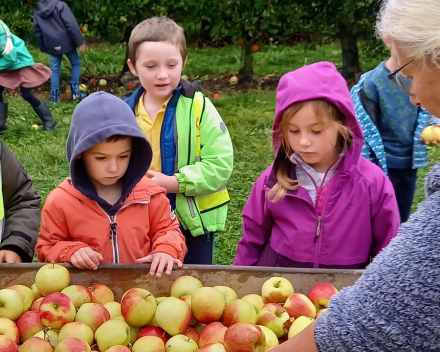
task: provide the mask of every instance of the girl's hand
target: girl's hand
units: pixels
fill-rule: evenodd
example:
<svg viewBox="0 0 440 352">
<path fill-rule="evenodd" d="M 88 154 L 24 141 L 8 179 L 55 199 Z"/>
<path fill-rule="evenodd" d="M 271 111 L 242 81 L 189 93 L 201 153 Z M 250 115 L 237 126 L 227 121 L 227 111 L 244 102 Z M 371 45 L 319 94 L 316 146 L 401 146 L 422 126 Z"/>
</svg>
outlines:
<svg viewBox="0 0 440 352">
<path fill-rule="evenodd" d="M 79 47 L 79 51 L 82 53 L 85 53 L 86 49 L 86 45 L 84 44 Z"/>
<path fill-rule="evenodd" d="M 12 264 L 17 263 L 22 263 L 22 261 L 19 255 L 16 253 L 12 251 L 8 250 L 0 250 L 0 263 L 4 263 L 3 262 Z"/>
<path fill-rule="evenodd" d="M 103 258 L 101 254 L 89 247 L 83 247 L 74 252 L 74 253 L 71 257 L 71 264 L 80 269 L 86 269 L 97 270 Z"/>
<path fill-rule="evenodd" d="M 147 172 L 147 176 L 153 181 L 157 183 L 161 186 L 165 188 L 167 193 L 178 193 L 179 189 L 179 183 L 176 177 L 174 176 L 168 176 L 160 172 L 150 170 Z"/>
<path fill-rule="evenodd" d="M 157 277 L 161 277 L 163 271 L 166 266 L 166 275 L 171 275 L 172 270 L 175 263 L 180 269 L 183 264 L 179 259 L 175 259 L 170 255 L 166 253 L 159 252 L 157 253 L 151 254 L 139 259 L 137 259 L 137 263 L 143 264 L 144 263 L 151 263 L 150 271 L 150 275 L 156 275 Z"/>
</svg>

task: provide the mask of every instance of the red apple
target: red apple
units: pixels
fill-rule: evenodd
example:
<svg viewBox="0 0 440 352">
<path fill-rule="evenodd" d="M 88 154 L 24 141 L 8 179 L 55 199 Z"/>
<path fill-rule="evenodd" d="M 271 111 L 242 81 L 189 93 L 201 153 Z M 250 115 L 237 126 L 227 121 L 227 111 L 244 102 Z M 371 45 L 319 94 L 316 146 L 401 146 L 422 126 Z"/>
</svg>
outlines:
<svg viewBox="0 0 440 352">
<path fill-rule="evenodd" d="M 219 343 L 212 343 L 214 344 L 210 344 L 206 345 L 198 350 L 198 352 L 227 352 L 223 344 Z"/>
<path fill-rule="evenodd" d="M 87 27 L 83 26 L 81 26 L 80 29 L 82 33 L 86 33 L 87 31 Z"/>
<path fill-rule="evenodd" d="M 89 81 L 92 86 L 96 86 L 97 85 L 97 81 L 96 78 L 91 78 L 90 81 Z"/>
<path fill-rule="evenodd" d="M 249 323 L 239 323 L 233 325 L 229 327 L 225 334 L 224 341 L 224 346 L 228 352 L 264 352 L 266 343 L 264 334 L 260 328 L 257 325 Z"/>
<path fill-rule="evenodd" d="M 11 339 L 17 344 L 19 343 L 20 339 L 20 335 L 19 330 L 13 321 L 7 318 L 0 318 L 0 335 L 3 335 Z"/>
<path fill-rule="evenodd" d="M 59 329 L 66 324 L 71 322 L 75 320 L 76 311 L 74 306 L 69 297 L 64 294 L 59 292 L 54 292 L 45 297 L 40 306 L 40 312 L 41 320 L 42 324 L 50 328 L 55 329 Z"/>
<path fill-rule="evenodd" d="M 27 3 L 31 5 L 34 5 L 34 1 L 32 0 L 27 0 Z"/>
<path fill-rule="evenodd" d="M 284 305 L 284 307 L 288 313 L 290 317 L 297 318 L 300 316 L 307 316 L 311 318 L 315 318 L 316 314 L 316 308 L 310 299 L 305 295 L 301 293 L 294 293 L 288 297 Z"/>
<path fill-rule="evenodd" d="M 135 89 L 136 85 L 132 82 L 128 82 L 127 84 L 127 88 L 131 90 Z"/>
<path fill-rule="evenodd" d="M 141 327 L 146 325 L 152 320 L 155 315 L 157 306 L 157 302 L 153 294 L 147 290 L 139 288 L 134 288 L 127 291 L 121 301 L 121 313 L 128 325 L 136 327 Z"/>
<path fill-rule="evenodd" d="M 254 52 L 254 53 L 259 51 L 260 50 L 258 45 L 256 44 L 255 43 L 252 47 L 252 52 Z"/>
<path fill-rule="evenodd" d="M 265 304 L 258 314 L 258 324 L 266 327 L 273 331 L 277 336 L 278 338 L 283 336 L 289 331 L 290 323 L 290 317 L 286 310 L 282 306 L 278 304 L 273 303 Z"/>
<path fill-rule="evenodd" d="M 44 300 L 44 296 L 43 296 L 39 298 L 34 301 L 30 309 L 32 311 L 34 311 L 39 312 L 40 308 L 40 306 L 43 300 Z"/>
<path fill-rule="evenodd" d="M 41 322 L 40 312 L 28 311 L 20 316 L 16 323 L 18 329 L 20 334 L 20 340 L 22 343 L 35 335 L 38 331 L 44 330 L 45 326 Z"/>
<path fill-rule="evenodd" d="M 155 336 L 161 338 L 163 341 L 165 345 L 166 343 L 170 337 L 168 333 L 165 332 L 162 328 L 154 326 L 146 326 L 140 330 L 137 336 L 137 339 L 140 339 L 141 337 L 148 336 Z"/>
<path fill-rule="evenodd" d="M 264 303 L 279 303 L 284 304 L 286 300 L 290 295 L 294 293 L 294 289 L 291 283 L 286 279 L 282 277 L 272 277 L 265 281 L 262 287 L 262 296 Z"/>
<path fill-rule="evenodd" d="M 105 352 L 131 352 L 131 351 L 128 347 L 120 345 L 118 346 L 113 346 L 106 350 Z"/>
<path fill-rule="evenodd" d="M 240 39 L 237 41 L 237 45 L 239 46 L 243 46 L 243 41 L 244 40 Z"/>
<path fill-rule="evenodd" d="M 0 335 L 0 351 L 5 352 L 18 352 L 18 347 L 16 343 L 11 339 L 7 337 L 4 335 Z"/>
<path fill-rule="evenodd" d="M 317 310 L 323 309 L 328 307 L 329 299 L 335 294 L 339 292 L 332 284 L 328 283 L 318 283 L 311 288 L 307 296 L 312 302 L 315 306 Z"/>
<path fill-rule="evenodd" d="M 221 95 L 219 93 L 215 93 L 213 96 L 213 100 L 214 98 L 216 100 L 221 98 Z"/>
<path fill-rule="evenodd" d="M 233 325 L 237 323 L 244 323 L 244 322 L 256 324 L 257 322 L 257 314 L 253 305 L 245 300 L 237 299 L 226 305 L 225 309 L 223 313 L 222 321 L 224 325 L 228 327 Z"/>
<path fill-rule="evenodd" d="M 195 290 L 196 291 L 199 288 L 203 287 L 203 285 L 201 281 L 196 278 L 192 276 L 181 276 L 175 280 L 172 285 L 171 290 L 171 296 L 175 297 L 180 298 L 183 296 L 191 296 Z"/>
<path fill-rule="evenodd" d="M 50 342 L 46 340 L 37 337 L 33 337 L 24 342 L 20 347 L 20 352 L 54 352 L 54 349 Z"/>
<path fill-rule="evenodd" d="M 190 327 L 188 327 L 188 329 L 182 334 L 190 338 L 196 342 L 198 345 L 199 341 L 199 334 L 194 328 Z"/>
<path fill-rule="evenodd" d="M 225 333 L 228 328 L 225 326 L 220 322 L 213 322 L 208 325 L 202 330 L 200 334 L 198 343 L 199 347 L 203 347 L 210 344 L 220 343 L 223 344 L 224 342 L 224 337 Z"/>
<path fill-rule="evenodd" d="M 103 305 L 108 302 L 110 302 L 114 301 L 114 295 L 112 291 L 106 285 L 100 284 L 95 284 L 90 287 L 91 294 L 92 292 L 93 302 L 96 303 Z"/>
<path fill-rule="evenodd" d="M 163 342 L 160 338 L 153 336 L 144 336 L 135 342 L 132 348 L 132 352 L 163 352 L 165 351 L 165 347 Z"/>
<path fill-rule="evenodd" d="M 192 312 L 194 317 L 198 322 L 207 324 L 218 320 L 222 317 L 225 306 L 225 299 L 223 294 L 218 290 L 212 287 L 201 287 L 195 291 L 192 295 L 191 306 Z"/>
<path fill-rule="evenodd" d="M 110 315 L 108 311 L 101 305 L 96 303 L 84 303 L 79 309 L 75 317 L 75 321 L 84 323 L 89 326 L 92 330 L 94 332 L 106 321 L 110 320 Z"/>
<path fill-rule="evenodd" d="M 159 326 L 164 330 L 171 335 L 183 334 L 187 330 L 190 325 L 191 319 L 191 309 L 189 305 L 183 301 L 175 297 L 169 297 L 159 304 L 156 311 L 156 320 Z"/>
<path fill-rule="evenodd" d="M 91 292 L 87 287 L 80 285 L 71 285 L 60 291 L 69 297 L 77 310 L 81 305 L 85 303 L 89 303 L 93 301 L 92 293 Z"/>
<path fill-rule="evenodd" d="M 60 341 L 56 347 L 56 352 L 89 352 L 92 350 L 91 349 L 88 343 L 83 340 L 79 338 L 71 337 L 69 337 L 65 339 Z"/>
</svg>

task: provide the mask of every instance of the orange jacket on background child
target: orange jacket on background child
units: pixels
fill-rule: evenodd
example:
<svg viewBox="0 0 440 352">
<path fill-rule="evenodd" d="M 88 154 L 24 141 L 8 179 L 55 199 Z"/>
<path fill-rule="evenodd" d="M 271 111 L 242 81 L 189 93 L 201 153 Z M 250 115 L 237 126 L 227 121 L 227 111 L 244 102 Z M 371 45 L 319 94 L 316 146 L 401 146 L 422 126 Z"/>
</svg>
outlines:
<svg viewBox="0 0 440 352">
<path fill-rule="evenodd" d="M 63 182 L 49 194 L 43 209 L 41 229 L 36 248 L 39 260 L 45 262 L 69 262 L 73 254 L 82 247 L 89 247 L 103 256 L 102 263 L 134 263 L 139 259 L 153 253 L 165 253 L 182 261 L 187 251 L 184 238 L 179 228 L 179 222 L 172 211 L 164 189 L 144 176 L 151 162 L 151 147 L 139 128 L 133 113 L 126 103 L 120 99 L 107 93 L 98 92 L 91 95 L 80 103 L 73 114 L 67 145 L 67 153 L 70 164 L 71 177 Z M 127 170 L 120 180 L 122 185 L 122 195 L 116 203 L 110 204 L 100 197 L 82 160 L 80 154 L 113 136 L 128 136 L 132 137 L 131 154 Z"/>
</svg>

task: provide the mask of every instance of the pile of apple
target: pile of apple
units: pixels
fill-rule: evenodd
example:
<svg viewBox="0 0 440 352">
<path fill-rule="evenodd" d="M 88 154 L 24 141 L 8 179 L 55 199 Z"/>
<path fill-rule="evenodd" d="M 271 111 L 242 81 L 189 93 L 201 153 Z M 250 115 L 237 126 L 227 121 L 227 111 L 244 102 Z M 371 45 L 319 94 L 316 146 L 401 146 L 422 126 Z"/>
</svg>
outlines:
<svg viewBox="0 0 440 352">
<path fill-rule="evenodd" d="M 225 286 L 205 287 L 197 278 L 190 276 L 181 276 L 173 283 L 169 297 L 156 297 L 146 289 L 133 288 L 124 293 L 120 302 L 116 302 L 112 290 L 103 284 L 95 284 L 90 287 L 70 284 L 70 274 L 66 268 L 57 264 L 49 264 L 40 268 L 31 287 L 16 285 L 0 290 L 0 352 L 88 352 L 92 351 L 109 352 L 252 352 L 266 351 L 299 333 L 324 312 L 332 295 L 338 292 L 333 285 L 326 283 L 316 284 L 307 295 L 295 292 L 292 284 L 284 277 L 272 277 L 263 284 L 261 295 L 249 294 L 239 299 L 232 288 Z"/>
</svg>

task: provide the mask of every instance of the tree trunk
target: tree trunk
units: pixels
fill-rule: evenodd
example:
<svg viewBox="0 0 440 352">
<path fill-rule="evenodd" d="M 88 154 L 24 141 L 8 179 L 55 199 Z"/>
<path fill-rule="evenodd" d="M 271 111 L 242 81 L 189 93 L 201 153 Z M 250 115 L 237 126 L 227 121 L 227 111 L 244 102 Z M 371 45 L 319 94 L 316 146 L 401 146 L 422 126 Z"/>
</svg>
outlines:
<svg viewBox="0 0 440 352">
<path fill-rule="evenodd" d="M 128 73 L 129 69 L 127 62 L 129 53 L 128 46 L 129 39 L 133 28 L 129 27 L 126 27 L 123 38 L 123 42 L 127 43 L 126 52 L 122 70 L 120 74 L 121 78 L 127 71 Z"/>
<path fill-rule="evenodd" d="M 243 44 L 242 50 L 242 54 L 241 67 L 239 71 L 239 81 L 242 83 L 247 83 L 252 81 L 253 77 L 253 60 L 252 43 L 250 40 L 246 40 Z"/>
<path fill-rule="evenodd" d="M 356 74 L 360 72 L 360 68 L 358 48 L 357 43 L 357 35 L 349 30 L 344 28 L 340 32 L 341 36 L 342 56 L 343 65 L 342 74 L 346 80 L 355 80 Z"/>
</svg>

